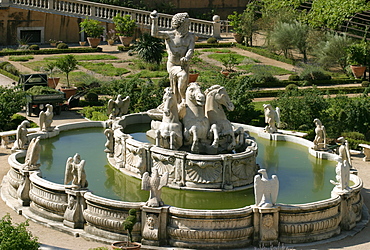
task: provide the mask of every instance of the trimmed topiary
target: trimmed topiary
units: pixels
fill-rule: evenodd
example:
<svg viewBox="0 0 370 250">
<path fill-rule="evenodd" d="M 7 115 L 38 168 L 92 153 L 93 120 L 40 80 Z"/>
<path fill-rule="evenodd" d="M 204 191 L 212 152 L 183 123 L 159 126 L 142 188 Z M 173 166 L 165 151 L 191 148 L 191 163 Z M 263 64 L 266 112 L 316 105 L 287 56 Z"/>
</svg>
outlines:
<svg viewBox="0 0 370 250">
<path fill-rule="evenodd" d="M 38 45 L 34 44 L 29 46 L 29 50 L 40 50 L 40 47 Z"/>
<path fill-rule="evenodd" d="M 60 43 L 57 45 L 57 49 L 68 49 L 69 48 L 67 44 L 65 43 Z"/>
</svg>

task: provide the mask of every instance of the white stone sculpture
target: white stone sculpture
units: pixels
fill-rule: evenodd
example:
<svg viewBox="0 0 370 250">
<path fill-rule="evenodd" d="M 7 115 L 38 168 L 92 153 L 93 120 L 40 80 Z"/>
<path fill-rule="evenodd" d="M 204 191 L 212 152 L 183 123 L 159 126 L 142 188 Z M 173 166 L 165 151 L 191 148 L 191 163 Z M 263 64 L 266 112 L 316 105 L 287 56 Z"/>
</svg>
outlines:
<svg viewBox="0 0 370 250">
<path fill-rule="evenodd" d="M 107 142 L 105 144 L 105 148 L 104 152 L 109 154 L 110 157 L 112 157 L 114 153 L 114 132 L 113 130 L 109 128 L 104 131 L 105 136 L 106 134 Z"/>
<path fill-rule="evenodd" d="M 279 183 L 278 179 L 276 175 L 272 175 L 272 179 L 269 179 L 267 174 L 266 169 L 261 169 L 257 172 L 261 173 L 262 176 L 258 175 L 255 176 L 254 181 L 255 202 L 256 206 L 266 208 L 270 208 L 274 206 L 275 206 L 277 200 L 279 188 Z"/>
<path fill-rule="evenodd" d="M 326 132 L 325 128 L 322 124 L 322 122 L 318 119 L 314 119 L 313 123 L 314 122 L 316 126 L 315 131 L 316 136 L 315 137 L 313 141 L 314 145 L 313 149 L 316 150 L 322 150 L 326 148 Z"/>
<path fill-rule="evenodd" d="M 335 172 L 336 170 L 336 181 L 330 180 L 330 181 L 335 187 L 333 190 L 333 192 L 337 194 L 346 193 L 350 191 L 351 189 L 349 184 L 350 180 L 350 166 L 347 160 L 339 160 L 336 167 Z"/>
<path fill-rule="evenodd" d="M 71 183 L 73 189 L 87 188 L 88 184 L 87 180 L 86 179 L 86 175 L 84 167 L 85 167 L 85 160 L 81 160 L 80 156 L 77 152 L 72 159 L 72 157 L 68 157 L 66 164 L 65 175 L 64 184 L 67 185 Z"/>
<path fill-rule="evenodd" d="M 53 121 L 53 115 L 54 117 L 53 110 L 53 106 L 50 104 L 46 104 L 46 111 L 41 111 L 39 115 L 39 121 L 40 131 L 46 132 L 50 132 L 53 131 L 53 127 L 51 125 Z"/>
<path fill-rule="evenodd" d="M 156 145 L 164 148 L 176 150 L 180 148 L 183 143 L 182 128 L 182 124 L 179 119 L 178 109 L 177 104 L 177 100 L 171 87 L 165 88 L 163 99 L 163 114 L 162 123 L 161 121 L 159 127 L 156 131 Z"/>
<path fill-rule="evenodd" d="M 130 98 L 131 97 L 127 96 L 123 99 L 121 95 L 118 95 L 116 99 L 116 100 L 111 99 L 108 101 L 107 112 L 110 119 L 115 119 L 116 117 L 120 117 L 128 113 L 128 111 L 130 103 Z"/>
<path fill-rule="evenodd" d="M 211 127 L 216 124 L 217 136 L 214 140 L 214 144 L 218 143 L 217 147 L 227 145 L 226 151 L 230 151 L 235 149 L 237 145 L 240 145 L 244 143 L 244 130 L 240 127 L 236 130 L 227 118 L 223 106 L 229 111 L 233 111 L 235 107 L 231 101 L 229 96 L 225 88 L 219 85 L 213 85 L 205 91 L 206 98 L 205 111 L 206 116 L 209 120 Z M 218 142 L 223 138 L 221 137 L 226 137 L 226 141 L 222 143 Z M 225 150 L 218 150 L 219 153 Z"/>
<path fill-rule="evenodd" d="M 280 110 L 277 106 L 275 109 L 275 111 L 271 105 L 272 104 L 263 104 L 265 117 L 265 123 L 269 124 L 265 127 L 265 131 L 269 133 L 274 133 L 278 132 L 278 128 L 280 127 Z"/>
<path fill-rule="evenodd" d="M 185 103 L 185 94 L 188 82 L 189 70 L 189 63 L 194 53 L 195 41 L 195 35 L 189 31 L 190 22 L 188 13 L 179 13 L 173 16 L 171 23 L 171 27 L 175 30 L 167 31 L 159 31 L 158 24 L 158 15 L 157 11 L 153 11 L 150 15 L 152 20 L 151 31 L 151 35 L 154 37 L 160 38 L 165 40 L 168 55 L 167 70 L 169 74 L 170 82 L 172 88 L 176 96 L 178 103 Z"/>
<path fill-rule="evenodd" d="M 340 137 L 337 139 L 337 143 L 340 145 L 338 149 L 338 153 L 339 155 L 342 159 L 342 161 L 347 161 L 348 165 L 349 163 L 350 168 L 352 168 L 352 164 L 349 147 L 348 142 L 344 137 Z"/>
<path fill-rule="evenodd" d="M 28 128 L 30 124 L 28 120 L 24 120 L 17 128 L 16 137 L 16 141 L 14 142 L 14 146 L 12 147 L 12 151 L 17 150 L 24 150 L 26 149 L 26 145 L 28 141 L 27 134 L 28 133 L 27 126 Z"/>
<path fill-rule="evenodd" d="M 202 146 L 207 146 L 210 136 L 209 132 L 213 133 L 213 139 L 212 146 L 217 149 L 218 145 L 218 133 L 215 125 L 210 126 L 210 123 L 208 119 L 205 115 L 205 96 L 202 92 L 199 84 L 195 82 L 191 82 L 186 91 L 186 113 L 182 121 L 184 128 L 184 145 L 191 145 L 191 153 L 198 153 L 202 151 Z"/>
<path fill-rule="evenodd" d="M 166 172 L 161 176 L 159 176 L 157 168 L 153 168 L 152 171 L 152 175 L 150 176 L 148 172 L 144 172 L 142 179 L 142 189 L 145 190 L 150 191 L 150 196 L 147 202 L 146 203 L 147 206 L 152 207 L 159 207 L 164 205 L 164 204 L 161 198 L 161 191 L 162 187 L 166 186 L 168 182 L 168 172 Z"/>
<path fill-rule="evenodd" d="M 40 136 L 37 137 L 32 139 L 28 147 L 26 155 L 25 162 L 23 169 L 24 170 L 30 171 L 33 170 L 38 170 L 40 166 L 40 164 L 36 162 L 38 162 L 40 155 L 41 147 L 39 142 L 40 140 Z"/>
</svg>

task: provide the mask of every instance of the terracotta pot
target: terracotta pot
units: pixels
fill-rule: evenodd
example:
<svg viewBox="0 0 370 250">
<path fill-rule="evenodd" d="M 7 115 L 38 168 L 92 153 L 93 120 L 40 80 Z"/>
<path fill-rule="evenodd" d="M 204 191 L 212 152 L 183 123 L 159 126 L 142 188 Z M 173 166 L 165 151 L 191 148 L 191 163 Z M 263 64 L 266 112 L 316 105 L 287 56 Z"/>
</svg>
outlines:
<svg viewBox="0 0 370 250">
<path fill-rule="evenodd" d="M 95 38 L 89 37 L 87 38 L 88 42 L 92 48 L 95 48 L 100 44 L 101 38 Z"/>
<path fill-rule="evenodd" d="M 242 43 L 244 39 L 245 38 L 241 35 L 237 33 L 234 33 L 233 35 L 236 42 L 238 43 Z"/>
<path fill-rule="evenodd" d="M 199 75 L 199 73 L 189 73 L 189 83 L 194 82 L 196 81 Z"/>
<path fill-rule="evenodd" d="M 86 42 L 85 41 L 81 41 L 78 43 L 82 46 L 85 46 Z"/>
<path fill-rule="evenodd" d="M 122 44 L 126 47 L 128 47 L 132 41 L 133 39 L 133 37 L 119 36 L 119 38 Z"/>
<path fill-rule="evenodd" d="M 112 46 L 113 44 L 114 46 L 115 41 L 111 39 L 109 39 L 108 38 L 107 43 Z"/>
<path fill-rule="evenodd" d="M 350 66 L 352 71 L 355 78 L 362 78 L 366 69 L 366 66 L 352 65 Z"/>
<path fill-rule="evenodd" d="M 49 77 L 47 81 L 48 81 L 48 87 L 55 89 L 59 82 L 60 78 L 58 77 Z"/>
<path fill-rule="evenodd" d="M 141 244 L 140 243 L 132 242 L 129 243 L 129 246 L 126 246 L 127 242 L 125 241 L 118 241 L 120 242 L 116 242 L 112 243 L 111 247 L 114 249 L 121 249 L 132 250 L 136 250 L 141 248 Z"/>
<path fill-rule="evenodd" d="M 61 91 L 66 94 L 66 99 L 68 100 L 69 98 L 77 93 L 77 89 L 75 88 L 61 88 Z"/>
<path fill-rule="evenodd" d="M 55 43 L 50 43 L 50 45 L 55 47 L 57 44 Z"/>
</svg>

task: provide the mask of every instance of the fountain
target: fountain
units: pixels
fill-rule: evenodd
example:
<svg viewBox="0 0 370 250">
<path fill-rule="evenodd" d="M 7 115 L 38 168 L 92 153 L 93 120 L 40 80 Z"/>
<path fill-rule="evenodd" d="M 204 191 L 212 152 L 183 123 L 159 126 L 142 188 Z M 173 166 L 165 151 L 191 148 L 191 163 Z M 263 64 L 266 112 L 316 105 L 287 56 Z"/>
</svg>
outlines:
<svg viewBox="0 0 370 250">
<path fill-rule="evenodd" d="M 121 98 L 110 102 L 110 120 L 103 122 L 85 122 L 62 125 L 26 136 L 31 146 L 19 148 L 9 157 L 10 170 L 2 182 L 1 194 L 6 203 L 25 216 L 41 223 L 46 223 L 56 229 L 84 237 L 105 242 L 126 240 L 127 235 L 121 224 L 132 209 L 136 209 L 138 218 L 132 232 L 133 239 L 145 245 L 193 248 L 240 248 L 252 245 L 285 243 L 294 244 L 323 240 L 339 235 L 342 231 L 351 230 L 362 220 L 363 204 L 361 195 L 362 181 L 358 176 L 350 173 L 347 160 L 341 161 L 346 149 L 342 147 L 342 157 L 324 150 L 316 151 L 312 142 L 277 129 L 279 110 L 266 106 L 266 128 L 259 128 L 242 124 L 230 123 L 225 117 L 215 99 L 231 111 L 233 107 L 224 88 L 216 85 L 202 93 L 198 84 L 192 83 L 185 89 L 182 81 L 188 77 L 186 63 L 191 56 L 193 47 L 186 44 L 186 50 L 181 50 L 184 58 L 172 58 L 168 65 L 171 78 L 171 87 L 165 90 L 162 106 L 147 112 L 125 115 L 126 109 Z M 209 197 L 227 204 L 226 196 L 239 201 L 250 199 L 244 204 L 239 203 L 231 207 L 205 207 Z M 170 40 L 179 33 L 161 33 L 156 30 L 156 16 L 153 12 L 152 34 L 165 37 L 168 44 L 179 42 Z M 173 24 L 180 34 L 187 36 L 182 24 L 187 24 L 187 14 L 178 15 Z M 297 154 L 278 149 L 284 146 L 296 149 L 302 146 L 305 150 Z M 309 189 L 302 180 L 308 179 L 309 172 L 313 173 L 312 184 Z M 305 160 L 313 170 L 302 173 Z M 292 189 L 304 200 L 293 200 Z M 186 207 L 189 201 L 201 204 L 193 208 Z M 287 160 L 289 156 L 298 156 L 298 163 Z M 305 193 L 319 193 L 315 198 L 309 197 Z M 257 150 L 260 156 L 259 163 L 263 169 L 258 170 Z M 338 161 L 335 172 L 333 164 L 326 160 Z M 256 139 L 260 140 L 264 147 L 257 147 Z M 114 190 L 102 195 L 102 189 Z M 321 195 L 324 185 L 329 191 Z M 328 178 L 323 171 L 332 172 Z M 83 130 L 90 127 L 92 132 Z M 21 127 L 23 135 L 26 128 Z M 191 33 L 187 38 L 192 41 Z M 103 167 L 108 161 L 110 166 Z M 97 144 L 94 138 L 100 138 Z"/>
</svg>

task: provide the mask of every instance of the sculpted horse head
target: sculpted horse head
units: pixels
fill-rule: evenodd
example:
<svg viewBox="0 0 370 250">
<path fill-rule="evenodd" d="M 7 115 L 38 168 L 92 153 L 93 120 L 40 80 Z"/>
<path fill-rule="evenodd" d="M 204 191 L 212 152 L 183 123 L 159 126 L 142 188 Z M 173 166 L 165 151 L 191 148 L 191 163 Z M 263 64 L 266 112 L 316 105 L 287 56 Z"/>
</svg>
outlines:
<svg viewBox="0 0 370 250">
<path fill-rule="evenodd" d="M 164 113 L 163 117 L 162 122 L 177 122 L 179 121 L 178 117 L 178 113 L 177 102 L 176 97 L 172 88 L 171 87 L 167 87 L 164 91 L 163 102 L 163 113 Z"/>
<path fill-rule="evenodd" d="M 205 104 L 205 95 L 202 93 L 200 85 L 196 82 L 191 82 L 193 83 L 189 83 L 189 85 L 186 91 L 186 103 L 187 105 L 196 106 L 204 106 Z"/>
<path fill-rule="evenodd" d="M 213 85 L 205 91 L 206 99 L 206 103 L 205 107 L 206 115 L 210 121 L 211 124 L 216 123 L 214 122 L 221 119 L 223 120 L 227 119 L 222 106 L 227 107 L 225 108 L 229 111 L 233 111 L 235 107 L 230 98 L 225 88 L 219 85 Z"/>
</svg>

